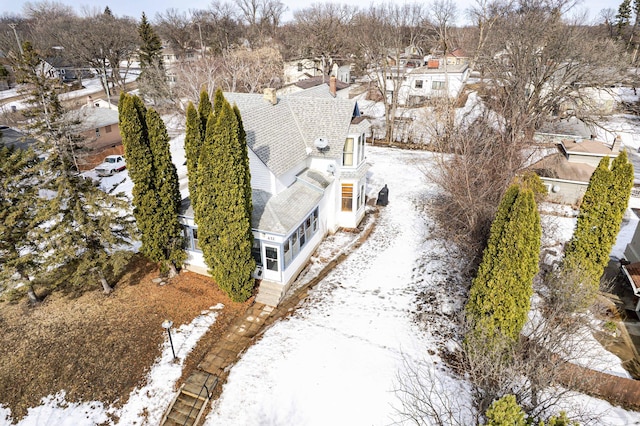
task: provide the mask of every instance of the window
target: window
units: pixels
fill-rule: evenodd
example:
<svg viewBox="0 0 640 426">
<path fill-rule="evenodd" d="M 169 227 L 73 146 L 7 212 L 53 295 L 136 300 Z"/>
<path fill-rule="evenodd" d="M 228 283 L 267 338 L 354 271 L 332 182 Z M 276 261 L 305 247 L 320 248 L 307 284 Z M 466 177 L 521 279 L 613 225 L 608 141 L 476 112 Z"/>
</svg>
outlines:
<svg viewBox="0 0 640 426">
<path fill-rule="evenodd" d="M 365 184 L 364 182 L 360 183 L 360 184 L 357 201 L 357 208 L 360 209 L 364 203 L 365 195 Z"/>
<path fill-rule="evenodd" d="M 347 138 L 344 146 L 343 155 L 343 165 L 346 166 L 353 166 L 354 141 L 353 138 Z"/>
<path fill-rule="evenodd" d="M 267 269 L 273 271 L 277 271 L 279 270 L 278 265 L 278 249 L 275 247 L 271 247 L 267 246 L 266 248 L 265 246 L 265 256 L 267 265 Z"/>
<path fill-rule="evenodd" d="M 290 240 L 293 252 L 292 254 L 292 258 L 295 258 L 299 252 L 300 246 L 298 240 L 297 230 L 292 233 Z"/>
<path fill-rule="evenodd" d="M 95 129 L 95 134 L 96 138 L 99 138 L 100 136 L 100 129 L 98 128 Z"/>
<path fill-rule="evenodd" d="M 307 242 L 310 239 L 312 235 L 311 222 L 311 216 L 309 216 L 305 221 L 305 233 Z"/>
<path fill-rule="evenodd" d="M 297 68 L 298 72 L 302 72 L 303 70 L 303 65 L 300 61 L 297 65 Z"/>
<path fill-rule="evenodd" d="M 260 240 L 254 238 L 251 252 L 254 259 L 257 265 L 262 265 L 261 250 Z"/>
<path fill-rule="evenodd" d="M 318 228 L 318 209 L 315 209 L 312 215 L 312 227 L 311 225 L 312 230 L 312 234 L 314 234 L 317 232 Z"/>
<path fill-rule="evenodd" d="M 197 251 L 201 251 L 198 243 L 198 239 L 197 228 L 193 228 L 189 226 L 183 226 L 184 246 L 185 250 Z"/>
<path fill-rule="evenodd" d="M 111 133 L 112 130 L 111 125 L 107 125 L 106 127 L 105 125 L 105 133 Z"/>
<path fill-rule="evenodd" d="M 200 251 L 201 249 L 199 246 L 198 239 L 197 228 L 191 228 L 192 234 L 193 244 L 193 248 L 196 250 Z"/>
<path fill-rule="evenodd" d="M 284 257 L 284 265 L 285 269 L 291 262 L 292 258 L 290 239 L 286 239 L 288 240 L 285 240 L 283 245 Z"/>
<path fill-rule="evenodd" d="M 365 147 L 365 137 L 363 133 L 359 138 L 358 141 L 359 145 L 358 156 L 358 162 L 359 164 L 363 162 L 364 161 Z"/>
<path fill-rule="evenodd" d="M 300 244 L 301 249 L 306 243 L 306 236 L 304 228 L 304 222 L 298 229 L 298 232 Z"/>
<path fill-rule="evenodd" d="M 342 211 L 352 211 L 353 197 L 353 184 L 342 184 Z"/>
<path fill-rule="evenodd" d="M 444 81 L 433 81 L 432 84 L 432 89 L 435 90 L 443 90 L 444 88 Z"/>
<path fill-rule="evenodd" d="M 416 80 L 415 83 L 415 87 L 416 89 L 420 89 L 423 88 L 423 80 Z"/>
</svg>

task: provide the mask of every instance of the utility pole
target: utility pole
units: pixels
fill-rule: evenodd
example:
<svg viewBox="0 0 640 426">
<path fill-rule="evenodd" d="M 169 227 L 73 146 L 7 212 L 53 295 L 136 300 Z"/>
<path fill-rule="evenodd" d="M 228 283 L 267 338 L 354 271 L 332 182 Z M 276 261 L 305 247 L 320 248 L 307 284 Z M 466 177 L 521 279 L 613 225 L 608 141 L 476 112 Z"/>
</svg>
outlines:
<svg viewBox="0 0 640 426">
<path fill-rule="evenodd" d="M 20 42 L 18 34 L 16 28 L 17 24 L 15 23 L 8 23 L 9 27 L 13 30 L 18 46 L 21 56 L 25 55 L 24 54 L 23 48 Z"/>
</svg>

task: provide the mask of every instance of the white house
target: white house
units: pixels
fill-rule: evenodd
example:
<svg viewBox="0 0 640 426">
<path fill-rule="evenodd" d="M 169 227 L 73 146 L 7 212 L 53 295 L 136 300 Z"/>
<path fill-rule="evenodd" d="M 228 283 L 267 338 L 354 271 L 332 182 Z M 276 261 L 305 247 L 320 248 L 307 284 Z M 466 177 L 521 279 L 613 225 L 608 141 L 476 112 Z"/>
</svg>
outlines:
<svg viewBox="0 0 640 426">
<path fill-rule="evenodd" d="M 293 281 L 301 271 L 316 248 L 328 232 L 334 232 L 340 227 L 355 228 L 364 216 L 366 190 L 365 135 L 370 124 L 361 117 L 356 101 L 336 97 L 325 84 L 301 92 L 279 97 L 273 88 L 265 90 L 265 94 L 225 93 L 226 99 L 240 109 L 248 144 L 253 194 L 252 226 L 254 239 L 253 254 L 258 266 L 258 277 L 262 279 L 257 300 L 275 306 Z M 187 269 L 206 274 L 207 269 L 198 246 L 197 230 L 189 200 L 185 199 L 182 206 L 181 217 L 187 241 Z"/>
<path fill-rule="evenodd" d="M 469 71 L 467 63 L 448 65 L 439 60 L 429 60 L 426 66 L 415 68 L 401 68 L 387 72 L 386 81 L 386 92 L 388 97 L 392 96 L 399 78 L 401 82 L 398 89 L 398 104 L 402 106 L 413 106 L 435 97 L 446 97 L 455 98 L 460 94 Z"/>
</svg>

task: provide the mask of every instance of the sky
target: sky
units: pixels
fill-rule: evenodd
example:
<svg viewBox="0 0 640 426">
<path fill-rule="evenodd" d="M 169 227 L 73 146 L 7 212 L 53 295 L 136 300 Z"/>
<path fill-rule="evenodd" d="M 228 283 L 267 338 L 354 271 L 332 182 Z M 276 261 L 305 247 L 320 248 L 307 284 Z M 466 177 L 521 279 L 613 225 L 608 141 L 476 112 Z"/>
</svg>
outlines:
<svg viewBox="0 0 640 426">
<path fill-rule="evenodd" d="M 77 2 L 72 2 L 68 0 L 54 0 L 66 4 L 72 5 L 78 13 L 82 7 L 102 10 L 108 5 L 116 16 L 121 16 L 125 15 L 139 18 L 144 11 L 151 20 L 159 12 L 163 12 L 171 8 L 187 11 L 193 9 L 206 9 L 211 4 L 211 0 L 191 0 L 183 3 L 172 0 L 112 0 L 108 1 L 102 0 L 81 0 Z M 302 9 L 314 3 L 322 3 L 327 2 L 341 4 L 355 5 L 366 8 L 371 2 L 359 0 L 315 0 L 311 1 L 289 0 L 282 0 L 288 9 L 285 15 L 285 21 L 291 19 L 295 10 Z M 617 9 L 621 2 L 617 0 L 577 0 L 580 2 L 577 9 L 589 9 L 589 22 L 598 17 L 600 10 L 607 8 Z M 0 9 L 0 14 L 9 13 L 21 13 L 26 0 L 19 0 L 14 2 L 6 1 Z M 464 11 L 474 4 L 475 0 L 454 0 L 461 16 L 460 21 L 462 23 Z M 403 4 L 405 0 L 389 0 Z M 372 3 L 380 3 L 379 0 Z"/>
</svg>

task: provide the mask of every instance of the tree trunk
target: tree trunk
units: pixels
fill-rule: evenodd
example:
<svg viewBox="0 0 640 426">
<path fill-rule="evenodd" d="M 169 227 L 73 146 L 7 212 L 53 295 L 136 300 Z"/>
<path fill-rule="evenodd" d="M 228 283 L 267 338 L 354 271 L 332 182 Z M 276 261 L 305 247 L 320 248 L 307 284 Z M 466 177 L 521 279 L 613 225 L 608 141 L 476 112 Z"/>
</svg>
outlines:
<svg viewBox="0 0 640 426">
<path fill-rule="evenodd" d="M 107 295 L 111 293 L 113 289 L 109 284 L 103 274 L 102 271 L 98 271 L 99 278 L 103 288 L 103 293 Z"/>
<path fill-rule="evenodd" d="M 40 299 L 35 292 L 35 291 L 32 284 L 28 284 L 27 296 L 28 296 L 30 302 L 32 303 L 36 303 L 40 302 Z"/>
<path fill-rule="evenodd" d="M 173 262 L 169 261 L 167 262 L 168 266 L 168 279 L 171 279 L 177 276 L 177 270 Z"/>
</svg>

